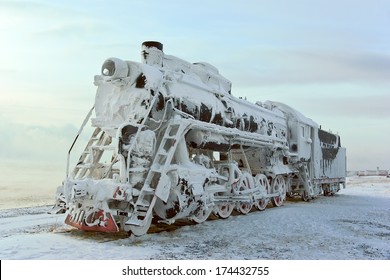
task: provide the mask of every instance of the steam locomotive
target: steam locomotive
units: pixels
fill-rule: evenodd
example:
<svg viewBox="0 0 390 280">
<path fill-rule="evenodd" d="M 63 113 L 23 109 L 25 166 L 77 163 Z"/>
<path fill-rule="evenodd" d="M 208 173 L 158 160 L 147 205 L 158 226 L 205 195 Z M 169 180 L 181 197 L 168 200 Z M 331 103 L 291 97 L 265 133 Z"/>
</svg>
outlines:
<svg viewBox="0 0 390 280">
<path fill-rule="evenodd" d="M 186 219 L 199 223 L 205 222 L 211 214 L 227 219 L 235 210 L 245 215 L 253 209 L 264 210 L 270 203 L 280 207 L 288 196 L 297 196 L 306 201 L 321 195 L 333 195 L 345 184 L 346 164 L 346 150 L 342 146 L 338 135 L 322 130 L 316 123 L 288 105 L 271 101 L 251 103 L 232 95 L 230 81 L 222 76 L 214 66 L 204 62 L 190 63 L 176 57 L 164 54 L 162 43 L 148 40 L 142 44 L 142 63 L 110 58 L 103 63 L 100 75 L 95 76 L 94 83 L 97 87 L 94 106 L 86 117 L 68 154 L 67 176 L 57 191 L 54 213 L 67 213 L 65 223 L 82 230 L 110 232 L 125 231 L 139 236 L 147 233 L 152 223 L 164 223 L 171 224 L 180 219 Z M 95 115 L 91 120 L 94 130 L 72 172 L 69 172 L 69 159 L 75 142 L 94 111 Z"/>
</svg>

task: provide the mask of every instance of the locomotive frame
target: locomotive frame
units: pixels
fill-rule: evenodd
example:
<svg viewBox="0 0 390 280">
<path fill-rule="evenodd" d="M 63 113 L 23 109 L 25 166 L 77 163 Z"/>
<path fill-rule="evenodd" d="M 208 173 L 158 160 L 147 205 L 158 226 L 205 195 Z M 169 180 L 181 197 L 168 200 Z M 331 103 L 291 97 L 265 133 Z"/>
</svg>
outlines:
<svg viewBox="0 0 390 280">
<path fill-rule="evenodd" d="M 313 121 L 294 109 L 282 103 L 268 101 L 252 103 L 235 97 L 231 94 L 231 82 L 222 76 L 215 67 L 207 63 L 190 63 L 176 57 L 164 54 L 162 44 L 153 40 L 142 43 L 142 63 L 110 58 L 103 63 L 101 74 L 95 77 L 95 84 L 98 88 L 94 105 L 84 121 L 68 153 L 67 176 L 57 191 L 56 204 L 52 212 L 57 213 L 67 212 L 65 223 L 82 230 L 107 232 L 126 231 L 138 236 L 146 234 L 152 222 L 171 224 L 180 219 L 188 219 L 198 223 L 204 222 L 212 213 L 221 218 L 228 218 L 234 210 L 246 215 L 254 207 L 263 211 L 270 202 L 277 207 L 282 205 L 286 197 L 300 196 L 305 202 L 320 195 L 333 195 L 345 185 L 346 163 L 346 149 L 341 147 L 340 136 L 323 130 Z M 75 142 L 93 113 L 92 124 L 95 129 L 72 172 L 69 172 L 69 159 Z"/>
</svg>

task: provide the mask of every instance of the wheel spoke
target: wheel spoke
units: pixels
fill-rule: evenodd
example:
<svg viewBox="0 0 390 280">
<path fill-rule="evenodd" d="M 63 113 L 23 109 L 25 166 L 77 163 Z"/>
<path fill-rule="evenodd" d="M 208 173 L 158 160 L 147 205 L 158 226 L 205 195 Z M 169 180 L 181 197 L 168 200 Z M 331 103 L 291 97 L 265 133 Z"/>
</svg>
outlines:
<svg viewBox="0 0 390 280">
<path fill-rule="evenodd" d="M 263 211 L 267 206 L 269 202 L 269 198 L 265 197 L 268 193 L 269 187 L 269 183 L 267 177 L 263 174 L 258 174 L 257 176 L 256 174 L 255 180 L 258 184 L 260 186 L 260 190 L 261 194 L 263 197 L 255 201 L 255 206 L 258 210 Z"/>
<path fill-rule="evenodd" d="M 195 213 L 190 219 L 194 221 L 196 223 L 201 223 L 207 220 L 212 211 L 212 207 L 208 207 L 203 204 L 195 211 Z"/>
<path fill-rule="evenodd" d="M 130 232 L 136 236 L 141 236 L 145 234 L 146 234 L 150 227 L 152 220 L 152 215 L 148 215 L 150 216 L 144 221 L 143 225 L 140 226 L 132 225 L 125 226 L 125 230 L 128 231 L 132 231 Z"/>
<path fill-rule="evenodd" d="M 247 191 L 254 188 L 254 183 L 252 175 L 247 172 L 243 172 L 241 176 L 240 180 L 237 186 L 237 191 L 240 192 L 238 193 Z M 243 214 L 245 214 L 249 213 L 252 208 L 252 203 L 251 201 L 249 202 L 240 202 L 238 206 L 238 211 Z"/>
<path fill-rule="evenodd" d="M 273 180 L 271 190 L 272 188 L 272 193 L 278 195 L 272 198 L 272 202 L 274 206 L 278 207 L 282 205 L 286 197 L 286 183 L 282 175 L 277 175 Z"/>
<path fill-rule="evenodd" d="M 306 202 L 309 201 L 309 197 L 310 198 L 307 192 L 308 191 L 303 191 L 302 195 L 301 196 L 302 200 Z"/>
<path fill-rule="evenodd" d="M 228 218 L 231 214 L 234 208 L 234 204 L 233 203 L 225 202 L 224 203 L 217 205 L 217 213 L 216 213 L 219 217 L 224 219 Z"/>
</svg>

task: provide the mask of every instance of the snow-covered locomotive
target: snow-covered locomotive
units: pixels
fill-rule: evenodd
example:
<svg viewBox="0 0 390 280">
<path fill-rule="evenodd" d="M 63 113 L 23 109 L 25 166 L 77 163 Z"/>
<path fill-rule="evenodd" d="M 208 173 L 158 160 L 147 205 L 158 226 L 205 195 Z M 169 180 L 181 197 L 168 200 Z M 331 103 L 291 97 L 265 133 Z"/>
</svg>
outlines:
<svg viewBox="0 0 390 280">
<path fill-rule="evenodd" d="M 66 223 L 82 230 L 111 232 L 126 231 L 138 235 L 146 234 L 152 222 L 172 224 L 179 219 L 187 219 L 200 223 L 206 220 L 212 213 L 221 218 L 228 218 L 234 209 L 246 215 L 253 207 L 263 211 L 271 201 L 274 206 L 280 206 L 287 196 L 301 196 L 304 201 L 322 194 L 331 195 L 338 191 L 341 185 L 345 186 L 346 158 L 345 148 L 340 146 L 340 136 L 321 130 L 315 122 L 285 104 L 270 101 L 253 104 L 245 100 L 233 97 L 231 93 L 231 82 L 219 74 L 218 69 L 207 63 L 190 63 L 173 56 L 164 55 L 162 43 L 149 41 L 142 44 L 142 63 L 110 58 L 103 63 L 101 74 L 96 76 L 94 83 L 98 87 L 94 106 L 87 116 L 79 132 L 84 128 L 94 109 L 95 116 L 92 120 L 94 131 L 72 172 L 69 175 L 69 150 L 67 176 L 57 191 L 57 199 L 54 212 L 67 212 Z"/>
</svg>

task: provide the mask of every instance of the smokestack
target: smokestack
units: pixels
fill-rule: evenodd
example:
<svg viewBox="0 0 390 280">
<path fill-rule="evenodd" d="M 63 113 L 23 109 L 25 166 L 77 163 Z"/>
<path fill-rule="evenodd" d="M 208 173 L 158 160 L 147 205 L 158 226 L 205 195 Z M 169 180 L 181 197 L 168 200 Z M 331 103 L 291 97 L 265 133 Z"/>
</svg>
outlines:
<svg viewBox="0 0 390 280">
<path fill-rule="evenodd" d="M 149 48 L 154 47 L 160 50 L 161 51 L 163 51 L 163 44 L 161 42 L 153 41 L 146 41 L 142 43 L 142 47 L 144 47 Z"/>
<path fill-rule="evenodd" d="M 142 49 L 141 54 L 142 58 L 142 62 L 149 65 L 157 65 L 161 67 L 162 67 L 163 55 L 163 44 L 159 42 L 155 41 L 146 41 L 142 43 Z"/>
</svg>

